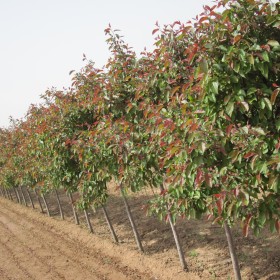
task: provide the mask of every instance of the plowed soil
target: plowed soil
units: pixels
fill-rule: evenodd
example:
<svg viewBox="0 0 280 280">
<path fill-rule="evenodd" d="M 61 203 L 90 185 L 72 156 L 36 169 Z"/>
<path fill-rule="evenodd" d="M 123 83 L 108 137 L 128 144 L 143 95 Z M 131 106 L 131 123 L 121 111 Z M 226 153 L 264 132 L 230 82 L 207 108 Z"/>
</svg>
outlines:
<svg viewBox="0 0 280 280">
<path fill-rule="evenodd" d="M 150 196 L 144 193 L 136 196 L 130 195 L 129 200 L 143 244 L 145 254 L 138 252 L 122 200 L 115 191 L 112 195 L 107 206 L 107 210 L 119 239 L 119 244 L 113 243 L 106 222 L 100 209 L 88 212 L 95 232 L 92 234 L 88 232 L 83 214 L 79 212 L 80 226 L 75 225 L 72 215 L 72 209 L 67 196 L 61 190 L 60 195 L 66 220 L 60 220 L 56 198 L 53 193 L 46 196 L 50 209 L 51 217 L 41 213 L 34 194 L 31 194 L 35 204 L 35 209 L 17 203 L 10 200 L 0 197 L 0 279 L 41 279 L 117 279 L 159 279 L 193 280 L 200 279 L 233 279 L 233 274 L 225 236 L 222 228 L 205 221 L 179 221 L 176 225 L 183 247 L 188 265 L 189 271 L 185 272 L 181 269 L 171 231 L 168 224 L 163 223 L 152 217 L 147 217 L 141 207 Z M 243 279 L 262 279 L 273 280 L 280 279 L 280 239 L 278 234 L 272 235 L 265 231 L 258 239 L 251 235 L 246 238 L 242 237 L 241 230 L 236 228 L 233 233 L 242 272 Z"/>
</svg>

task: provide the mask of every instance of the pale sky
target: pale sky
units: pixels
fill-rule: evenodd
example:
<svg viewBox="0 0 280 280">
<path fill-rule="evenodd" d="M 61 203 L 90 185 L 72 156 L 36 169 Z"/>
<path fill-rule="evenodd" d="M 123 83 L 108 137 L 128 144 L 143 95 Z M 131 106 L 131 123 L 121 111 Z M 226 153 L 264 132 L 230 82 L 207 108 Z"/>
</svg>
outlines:
<svg viewBox="0 0 280 280">
<path fill-rule="evenodd" d="M 69 73 L 72 69 L 78 71 L 86 64 L 81 60 L 84 52 L 88 59 L 95 61 L 97 67 L 102 67 L 106 62 L 109 56 L 109 52 L 105 40 L 104 29 L 110 24 L 115 29 L 120 29 L 125 41 L 139 53 L 146 47 L 150 51 L 154 42 L 152 32 L 155 27 L 156 20 L 161 25 L 168 24 L 178 20 L 185 23 L 203 11 L 202 5 L 213 6 L 213 0 L 143 0 L 139 1 L 119 0 L 96 1 L 91 0 L 0 0 L 0 127 L 7 127 L 9 123 L 9 116 L 16 118 L 23 118 L 31 103 L 36 104 L 40 101 L 39 96 L 45 92 L 48 88 L 55 87 L 59 89 L 70 87 L 70 78 Z"/>
</svg>

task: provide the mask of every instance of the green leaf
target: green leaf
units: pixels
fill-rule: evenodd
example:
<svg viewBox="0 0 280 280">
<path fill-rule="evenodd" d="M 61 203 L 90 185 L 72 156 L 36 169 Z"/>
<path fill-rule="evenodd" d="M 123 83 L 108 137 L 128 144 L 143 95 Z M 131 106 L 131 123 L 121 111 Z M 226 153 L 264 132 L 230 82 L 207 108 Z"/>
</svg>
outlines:
<svg viewBox="0 0 280 280">
<path fill-rule="evenodd" d="M 265 99 L 261 99 L 260 104 L 261 109 L 264 109 L 266 105 L 265 101 L 263 100 Z"/>
<path fill-rule="evenodd" d="M 231 117 L 234 109 L 235 102 L 231 101 L 229 102 L 228 103 L 225 110 L 227 114 Z"/>
<path fill-rule="evenodd" d="M 212 83 L 210 85 L 210 89 L 214 94 L 218 94 L 218 89 L 219 83 L 216 81 L 212 81 Z"/>
<path fill-rule="evenodd" d="M 274 220 L 270 220 L 270 231 L 273 233 L 277 232 L 276 231 L 275 221 Z"/>
<path fill-rule="evenodd" d="M 267 52 L 263 52 L 262 55 L 263 60 L 269 62 L 269 60 L 270 62 L 269 57 Z"/>
<path fill-rule="evenodd" d="M 266 221 L 266 217 L 265 212 L 262 208 L 261 210 L 263 211 L 260 211 L 259 215 L 259 219 L 258 219 L 262 227 L 264 225 Z"/>
<path fill-rule="evenodd" d="M 275 40 L 270 40 L 266 43 L 269 45 L 273 47 L 278 46 L 279 46 L 279 42 Z"/>
<path fill-rule="evenodd" d="M 261 63 L 259 63 L 258 66 L 258 68 L 261 72 L 264 77 L 268 79 L 268 64 L 265 62 Z"/>
<path fill-rule="evenodd" d="M 236 161 L 239 155 L 239 151 L 237 150 L 232 150 L 234 151 L 230 152 L 229 156 L 231 160 L 232 163 Z"/>
<path fill-rule="evenodd" d="M 239 73 L 240 67 L 240 63 L 237 62 L 235 63 L 234 64 L 233 70 L 237 73 Z"/>
<path fill-rule="evenodd" d="M 268 98 L 264 98 L 264 101 L 267 108 L 271 111 L 272 111 L 272 105 L 269 99 Z"/>
<path fill-rule="evenodd" d="M 274 27 L 278 28 L 280 25 L 280 21 L 278 21 L 274 23 L 273 26 Z"/>
<path fill-rule="evenodd" d="M 203 58 L 199 65 L 200 69 L 200 72 L 205 73 L 209 72 L 208 71 L 208 64 L 206 59 L 204 58 Z"/>
<path fill-rule="evenodd" d="M 261 135 L 266 135 L 266 134 L 262 128 L 258 127 L 254 127 L 251 129 Z"/>
<path fill-rule="evenodd" d="M 249 63 L 252 65 L 254 65 L 254 59 L 253 55 L 249 55 L 248 58 Z"/>
<path fill-rule="evenodd" d="M 247 126 L 243 126 L 242 128 L 241 126 L 241 130 L 246 134 L 250 133 L 249 132 L 249 130 Z"/>
<path fill-rule="evenodd" d="M 248 112 L 249 110 L 249 106 L 247 102 L 243 101 L 241 103 L 240 101 L 241 108 L 244 110 L 242 111 Z"/>
<path fill-rule="evenodd" d="M 280 119 L 278 119 L 277 121 L 276 119 L 275 125 L 277 130 L 280 131 Z"/>
<path fill-rule="evenodd" d="M 206 149 L 206 146 L 205 142 L 200 142 L 198 147 L 199 151 L 202 151 L 200 152 L 204 153 Z"/>
<path fill-rule="evenodd" d="M 268 185 L 270 189 L 272 189 L 276 192 L 277 192 L 277 188 L 279 177 L 280 176 L 277 176 L 271 175 L 269 179 Z"/>
</svg>

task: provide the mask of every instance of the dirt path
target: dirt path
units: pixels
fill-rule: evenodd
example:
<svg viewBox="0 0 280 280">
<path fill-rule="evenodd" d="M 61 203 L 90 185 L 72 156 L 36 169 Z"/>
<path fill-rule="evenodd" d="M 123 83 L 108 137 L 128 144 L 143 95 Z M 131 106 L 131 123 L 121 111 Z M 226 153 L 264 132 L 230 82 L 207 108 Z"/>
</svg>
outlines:
<svg viewBox="0 0 280 280">
<path fill-rule="evenodd" d="M 86 248 L 79 240 L 75 240 L 73 235 L 64 235 L 61 231 L 64 225 L 67 228 L 73 225 L 66 225 L 67 222 L 52 220 L 40 215 L 22 207 L 0 199 L 0 279 L 4 280 L 9 279 L 92 279 L 151 279 L 150 275 L 141 273 L 140 271 L 134 270 L 122 265 L 119 260 L 103 253 L 100 249 Z M 77 227 L 73 230 L 80 231 Z"/>
</svg>

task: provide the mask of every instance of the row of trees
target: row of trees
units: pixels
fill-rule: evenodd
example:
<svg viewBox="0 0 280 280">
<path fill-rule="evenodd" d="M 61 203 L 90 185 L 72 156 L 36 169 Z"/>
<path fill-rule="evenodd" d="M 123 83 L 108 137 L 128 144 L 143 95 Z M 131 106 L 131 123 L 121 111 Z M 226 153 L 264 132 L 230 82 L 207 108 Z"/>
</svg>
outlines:
<svg viewBox="0 0 280 280">
<path fill-rule="evenodd" d="M 170 222 L 173 230 L 177 217 L 198 218 L 206 214 L 208 218 L 224 225 L 227 233 L 231 234 L 228 227 L 241 220 L 245 237 L 251 227 L 256 235 L 267 223 L 272 231 L 280 231 L 280 117 L 279 80 L 280 32 L 279 3 L 274 4 L 261 0 L 219 0 L 213 7 L 205 6 L 204 11 L 192 22 L 183 23 L 178 22 L 162 27 L 157 26 L 153 33 L 157 35 L 153 52 L 143 52 L 139 59 L 135 53 L 111 27 L 105 30 L 111 54 L 107 64 L 101 69 L 97 69 L 92 61 L 86 59 L 87 65 L 78 73 L 74 74 L 72 86 L 62 91 L 51 89 L 44 96 L 44 105 L 30 107 L 25 120 L 14 121 L 9 129 L 0 129 L 0 184 L 6 188 L 21 186 L 40 187 L 42 192 L 64 187 L 69 193 L 79 191 L 80 197 L 79 206 L 85 209 L 91 205 L 104 207 L 108 198 L 107 183 L 114 180 L 123 195 L 129 190 L 134 192 L 149 187 L 159 189 L 158 195 L 149 202 L 148 211 Z M 236 272 L 237 280 L 241 274 Z"/>
</svg>

